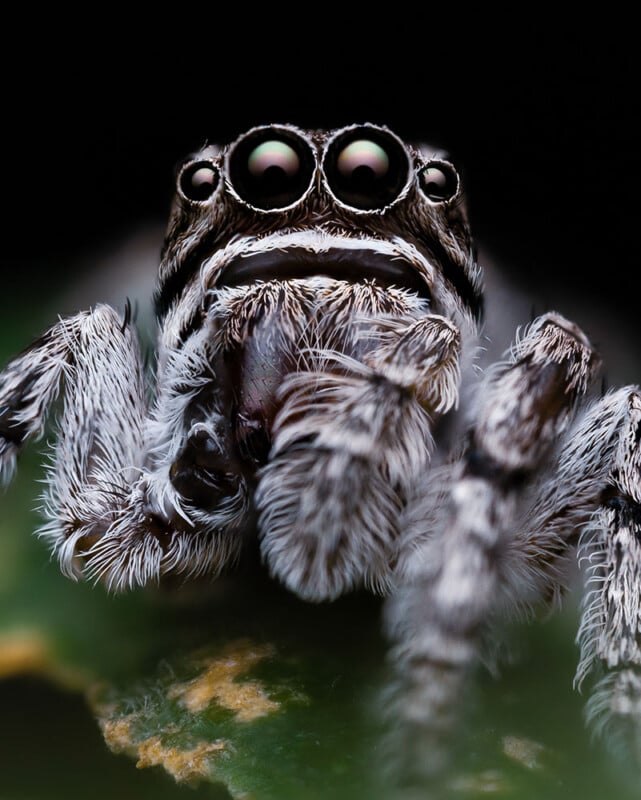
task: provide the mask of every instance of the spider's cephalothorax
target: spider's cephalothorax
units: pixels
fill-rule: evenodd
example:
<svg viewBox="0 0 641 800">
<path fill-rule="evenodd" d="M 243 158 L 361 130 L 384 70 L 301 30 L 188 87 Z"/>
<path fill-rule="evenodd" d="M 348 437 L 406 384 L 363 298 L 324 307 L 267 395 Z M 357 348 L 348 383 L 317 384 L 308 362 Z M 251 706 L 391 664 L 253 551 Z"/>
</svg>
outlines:
<svg viewBox="0 0 641 800">
<path fill-rule="evenodd" d="M 116 591 L 168 575 L 214 575 L 257 544 L 269 573 L 305 600 L 329 600 L 362 585 L 389 594 L 387 621 L 402 684 L 395 706 L 411 735 L 403 752 L 431 752 L 414 762 L 438 768 L 440 735 L 449 723 L 448 709 L 496 614 L 558 597 L 571 548 L 578 544 L 589 562 L 591 586 L 581 631 L 581 678 L 598 663 L 608 670 L 597 693 L 596 714 L 610 703 L 621 717 L 641 708 L 639 578 L 641 571 L 640 455 L 641 402 L 634 386 L 587 400 L 599 361 L 586 337 L 575 325 L 553 312 L 539 318 L 521 333 L 505 360 L 484 372 L 473 369 L 482 315 L 481 274 L 475 260 L 458 173 L 444 152 L 406 144 L 385 127 L 365 124 L 328 132 L 276 125 L 253 128 L 227 147 L 207 146 L 180 165 L 155 296 L 159 327 L 156 373 L 148 392 L 132 320 L 103 305 L 60 321 L 6 367 L 0 378 L 0 469 L 8 477 L 27 437 L 42 432 L 45 416 L 64 378 L 64 401 L 44 505 L 47 520 L 42 531 L 67 574 L 99 578 Z"/>
</svg>

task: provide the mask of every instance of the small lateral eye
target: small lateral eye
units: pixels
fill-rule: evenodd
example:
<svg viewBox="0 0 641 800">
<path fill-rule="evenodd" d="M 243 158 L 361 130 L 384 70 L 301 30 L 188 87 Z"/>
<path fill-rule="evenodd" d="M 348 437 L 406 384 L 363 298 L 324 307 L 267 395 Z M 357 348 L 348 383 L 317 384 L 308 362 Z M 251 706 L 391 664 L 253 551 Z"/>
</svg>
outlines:
<svg viewBox="0 0 641 800">
<path fill-rule="evenodd" d="M 452 166 L 445 162 L 434 162 L 426 166 L 420 173 L 420 184 L 423 192 L 429 199 L 437 202 L 441 202 L 450 199 L 457 193 L 459 184 L 458 175 Z"/>
<path fill-rule="evenodd" d="M 179 181 L 180 190 L 187 199 L 198 202 L 208 199 L 213 193 L 218 185 L 219 175 L 217 168 L 207 161 L 198 161 L 190 164 L 183 170 L 180 176 Z"/>
</svg>

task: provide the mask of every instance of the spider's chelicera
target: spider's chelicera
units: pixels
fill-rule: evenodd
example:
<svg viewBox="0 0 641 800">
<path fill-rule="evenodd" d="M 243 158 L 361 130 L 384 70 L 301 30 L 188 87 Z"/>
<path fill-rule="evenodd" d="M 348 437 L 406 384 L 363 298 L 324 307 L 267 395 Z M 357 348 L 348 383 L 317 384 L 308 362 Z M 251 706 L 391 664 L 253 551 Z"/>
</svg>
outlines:
<svg viewBox="0 0 641 800">
<path fill-rule="evenodd" d="M 227 147 L 207 146 L 181 164 L 159 271 L 156 304 L 159 327 L 155 375 L 148 388 L 133 322 L 105 304 L 59 321 L 0 374 L 0 468 L 9 479 L 25 440 L 42 433 L 47 412 L 64 379 L 64 399 L 44 502 L 45 523 L 41 530 L 66 574 L 103 580 L 113 591 L 138 586 L 172 573 L 188 577 L 217 574 L 257 545 L 269 574 L 305 600 L 324 602 L 362 586 L 388 594 L 386 621 L 400 680 L 394 706 L 408 733 L 403 753 L 414 754 L 413 768 L 437 770 L 443 736 L 468 666 L 477 660 L 496 615 L 551 602 L 561 594 L 567 565 L 577 550 L 587 565 L 588 587 L 579 637 L 582 649 L 578 681 L 595 668 L 603 669 L 591 706 L 595 718 L 638 721 L 641 710 L 640 590 L 641 554 L 641 398 L 635 386 L 598 396 L 591 390 L 600 361 L 582 330 L 556 313 L 545 314 L 520 333 L 505 360 L 483 371 L 475 368 L 482 328 L 482 278 L 469 230 L 460 178 L 447 153 L 405 143 L 385 127 L 365 123 L 330 132 L 276 125 L 253 128 Z"/>
</svg>

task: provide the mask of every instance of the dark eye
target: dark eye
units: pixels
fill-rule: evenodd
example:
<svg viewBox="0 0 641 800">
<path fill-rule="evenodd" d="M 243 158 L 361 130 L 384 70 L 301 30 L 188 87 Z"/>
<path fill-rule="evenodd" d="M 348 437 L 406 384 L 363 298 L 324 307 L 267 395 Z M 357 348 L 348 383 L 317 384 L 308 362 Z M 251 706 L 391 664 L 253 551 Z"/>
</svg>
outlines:
<svg viewBox="0 0 641 800">
<path fill-rule="evenodd" d="M 453 167 L 449 164 L 444 162 L 439 162 L 430 164 L 424 168 L 420 174 L 420 184 L 423 191 L 428 198 L 436 202 L 444 201 L 449 199 L 457 193 L 459 183 L 457 174 Z"/>
<path fill-rule="evenodd" d="M 229 164 L 230 180 L 239 196 L 254 207 L 266 210 L 281 208 L 291 205 L 304 195 L 310 184 L 314 168 L 313 156 L 307 144 L 292 132 L 271 128 L 266 128 L 253 132 L 238 142 L 231 154 Z"/>
<path fill-rule="evenodd" d="M 324 160 L 324 169 L 329 187 L 335 196 L 342 202 L 357 209 L 366 210 L 382 209 L 396 200 L 407 183 L 408 171 L 408 157 L 400 141 L 389 132 L 375 127 L 365 126 L 350 130 L 339 136 L 331 142 Z"/>
<path fill-rule="evenodd" d="M 211 196 L 215 190 L 219 179 L 219 174 L 217 169 L 210 162 L 204 161 L 199 161 L 188 165 L 182 172 L 179 179 L 179 183 L 180 189 L 186 198 L 193 201 L 201 201 L 205 200 Z"/>
</svg>

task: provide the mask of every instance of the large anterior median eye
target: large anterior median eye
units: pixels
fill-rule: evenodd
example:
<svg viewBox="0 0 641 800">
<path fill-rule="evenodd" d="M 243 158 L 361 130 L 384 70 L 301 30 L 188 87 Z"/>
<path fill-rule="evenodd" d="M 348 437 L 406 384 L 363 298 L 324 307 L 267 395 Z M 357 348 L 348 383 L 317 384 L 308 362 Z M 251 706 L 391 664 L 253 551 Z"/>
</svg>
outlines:
<svg viewBox="0 0 641 800">
<path fill-rule="evenodd" d="M 268 127 L 252 131 L 237 143 L 231 153 L 229 161 L 229 177 L 234 188 L 241 198 L 254 207 L 265 210 L 284 208 L 294 203 L 304 195 L 309 187 L 314 169 L 314 159 L 310 149 L 305 141 L 294 133 L 284 129 Z"/>
<path fill-rule="evenodd" d="M 401 193 L 407 182 L 409 167 L 408 157 L 400 141 L 388 131 L 372 126 L 360 126 L 346 131 L 331 141 L 324 159 L 323 166 L 329 188 L 338 200 L 346 205 L 363 210 L 380 210 L 391 204 Z"/>
</svg>

